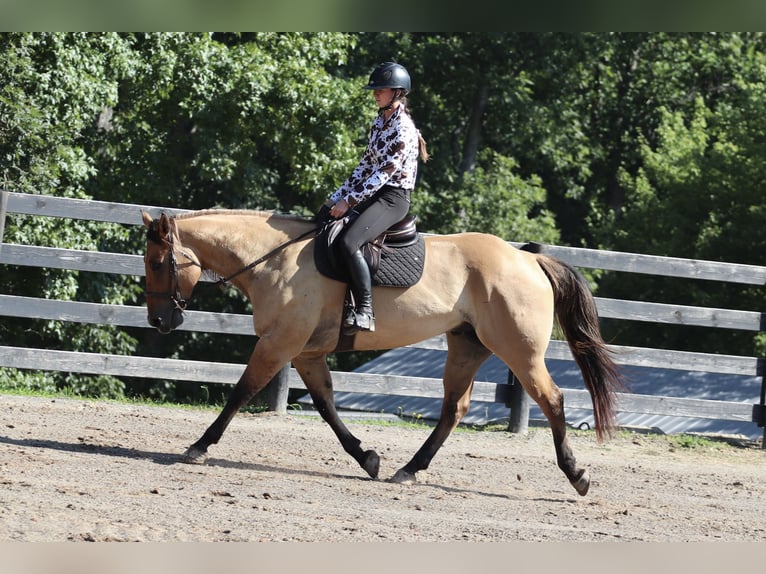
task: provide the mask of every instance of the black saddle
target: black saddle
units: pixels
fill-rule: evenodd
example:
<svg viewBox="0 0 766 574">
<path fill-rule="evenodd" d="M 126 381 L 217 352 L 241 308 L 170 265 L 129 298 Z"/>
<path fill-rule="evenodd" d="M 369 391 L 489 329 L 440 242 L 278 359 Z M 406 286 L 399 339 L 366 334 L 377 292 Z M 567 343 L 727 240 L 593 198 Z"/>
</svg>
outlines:
<svg viewBox="0 0 766 574">
<path fill-rule="evenodd" d="M 423 236 L 416 230 L 416 216 L 409 215 L 392 226 L 373 241 L 362 246 L 362 253 L 370 268 L 373 285 L 383 286 L 408 287 L 418 282 L 422 274 L 425 255 L 425 245 Z M 349 216 L 328 223 L 316 237 L 314 253 L 315 263 L 320 273 L 333 279 L 349 283 L 349 278 L 341 257 L 337 252 L 334 243 L 345 227 L 357 217 L 359 213 L 353 212 Z"/>
</svg>

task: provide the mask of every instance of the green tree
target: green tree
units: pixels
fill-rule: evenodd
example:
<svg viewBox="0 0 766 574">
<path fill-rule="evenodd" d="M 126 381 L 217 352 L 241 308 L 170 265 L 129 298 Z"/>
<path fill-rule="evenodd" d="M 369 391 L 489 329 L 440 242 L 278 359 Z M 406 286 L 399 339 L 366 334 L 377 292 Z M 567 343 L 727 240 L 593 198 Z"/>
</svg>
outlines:
<svg viewBox="0 0 766 574">
<path fill-rule="evenodd" d="M 0 147 L 2 187 L 10 191 L 84 198 L 83 186 L 95 173 L 93 162 L 85 150 L 88 130 L 105 106 L 115 101 L 117 90 L 117 79 L 124 68 L 126 51 L 122 41 L 116 34 L 15 34 L 0 34 Z M 75 272 L 49 269 L 17 268 L 3 272 L 5 293 L 74 300 L 95 296 L 106 302 L 121 303 L 131 298 L 124 281 Z M 117 329 L 48 321 L 37 321 L 31 329 L 24 321 L 8 319 L 0 326 L 0 340 L 26 346 L 111 352 L 127 352 L 132 349 L 133 339 Z M 124 234 L 117 226 L 55 219 L 13 216 L 6 223 L 3 241 L 83 249 L 98 249 L 111 242 L 124 239 Z M 87 385 L 92 393 L 120 394 L 123 384 L 112 377 L 89 378 L 53 373 L 35 375 L 35 385 L 46 387 Z M 19 381 L 18 373 L 3 369 L 0 379 Z"/>
<path fill-rule="evenodd" d="M 766 176 L 766 166 L 761 159 L 764 152 L 764 115 L 766 75 L 762 37 L 728 35 L 723 38 L 695 38 L 694 67 L 705 81 L 684 84 L 691 97 L 681 105 L 662 105 L 655 110 L 660 120 L 656 130 L 639 138 L 640 168 L 633 173 L 626 169 L 618 173 L 620 185 L 625 190 L 625 200 L 618 215 L 600 232 L 611 235 L 611 244 L 618 250 L 721 261 L 762 264 L 766 238 L 763 223 L 766 201 L 760 187 Z M 763 289 L 710 282 L 672 280 L 655 277 L 638 277 L 630 282 L 607 276 L 601 283 L 601 290 L 615 296 L 716 307 L 752 310 L 764 307 Z M 647 344 L 735 354 L 763 353 L 763 339 L 748 332 L 725 333 L 718 330 L 670 328 L 652 325 L 634 325 L 620 330 L 620 336 L 633 344 Z"/>
<path fill-rule="evenodd" d="M 189 34 L 138 34 L 128 36 L 136 61 L 135 72 L 121 82 L 119 100 L 111 110 L 109 127 L 94 141 L 93 154 L 98 157 L 99 178 L 91 180 L 90 192 L 96 197 L 123 196 L 126 200 L 199 209 L 213 206 L 308 211 L 319 205 L 331 186 L 349 167 L 358 132 L 346 127 L 359 112 L 358 99 L 345 97 L 344 80 L 334 78 L 327 70 L 343 64 L 346 51 L 353 47 L 353 37 L 341 34 L 287 34 L 261 33 L 248 36 L 246 42 L 225 35 Z"/>
</svg>

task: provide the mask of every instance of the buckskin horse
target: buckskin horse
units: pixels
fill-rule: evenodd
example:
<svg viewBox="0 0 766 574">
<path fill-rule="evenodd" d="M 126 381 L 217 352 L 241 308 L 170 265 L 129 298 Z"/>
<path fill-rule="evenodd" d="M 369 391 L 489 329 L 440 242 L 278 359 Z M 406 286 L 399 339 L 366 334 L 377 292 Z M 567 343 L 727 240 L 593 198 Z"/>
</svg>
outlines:
<svg viewBox="0 0 766 574">
<path fill-rule="evenodd" d="M 340 348 L 342 312 L 347 285 L 319 273 L 313 256 L 316 222 L 298 216 L 246 210 L 205 210 L 155 218 L 142 211 L 147 233 L 145 259 L 148 322 L 162 333 L 169 333 L 183 322 L 183 310 L 204 270 L 210 270 L 240 290 L 252 304 L 254 329 L 258 339 L 244 371 L 217 418 L 184 455 L 187 462 L 204 462 L 209 446 L 218 442 L 233 417 L 291 360 L 323 419 L 329 424 L 343 447 L 373 479 L 378 477 L 380 462 L 375 450 L 365 450 L 339 417 L 334 404 L 332 380 L 326 360 L 326 354 L 346 350 L 372 350 L 397 348 L 446 333 L 448 349 L 443 379 L 444 393 L 439 421 L 413 458 L 388 480 L 400 483 L 416 482 L 417 472 L 426 468 L 468 409 L 474 377 L 481 364 L 493 353 L 507 365 L 550 422 L 558 465 L 580 496 L 587 493 L 591 481 L 587 469 L 578 466 L 567 438 L 562 393 L 549 375 L 544 359 L 555 321 L 559 323 L 592 399 L 597 440 L 607 438 L 615 427 L 615 394 L 622 386 L 619 372 L 601 335 L 595 303 L 586 281 L 573 267 L 544 254 L 519 249 L 492 234 L 470 233 L 426 236 L 426 255 L 421 278 L 409 288 L 375 287 L 373 296 L 376 331 L 356 333 L 351 348 Z"/>
</svg>

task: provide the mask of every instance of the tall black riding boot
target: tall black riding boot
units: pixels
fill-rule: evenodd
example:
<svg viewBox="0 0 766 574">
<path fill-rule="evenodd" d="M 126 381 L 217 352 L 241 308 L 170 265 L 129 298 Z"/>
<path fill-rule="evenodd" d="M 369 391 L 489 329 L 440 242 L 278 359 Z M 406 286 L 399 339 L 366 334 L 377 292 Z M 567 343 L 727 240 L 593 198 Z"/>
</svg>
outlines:
<svg viewBox="0 0 766 574">
<path fill-rule="evenodd" d="M 360 250 L 356 250 L 346 262 L 348 267 L 351 283 L 351 289 L 354 297 L 355 309 L 350 309 L 344 318 L 343 325 L 345 334 L 352 334 L 359 331 L 375 331 L 375 326 L 372 305 L 372 290 L 370 270 Z"/>
</svg>

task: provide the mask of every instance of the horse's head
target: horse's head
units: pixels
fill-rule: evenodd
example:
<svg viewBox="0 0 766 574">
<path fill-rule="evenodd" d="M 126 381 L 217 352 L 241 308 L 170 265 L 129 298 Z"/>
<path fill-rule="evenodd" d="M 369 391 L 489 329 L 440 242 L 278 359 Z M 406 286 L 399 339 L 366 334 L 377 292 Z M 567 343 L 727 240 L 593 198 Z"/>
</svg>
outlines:
<svg viewBox="0 0 766 574">
<path fill-rule="evenodd" d="M 144 256 L 146 283 L 145 291 L 147 300 L 148 322 L 162 333 L 166 334 L 183 323 L 183 312 L 195 286 L 201 275 L 202 269 L 199 263 L 181 243 L 175 231 L 174 221 L 163 213 L 159 219 L 153 219 L 147 212 L 142 212 L 143 223 L 147 228 L 147 238 L 146 251 Z"/>
</svg>

